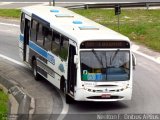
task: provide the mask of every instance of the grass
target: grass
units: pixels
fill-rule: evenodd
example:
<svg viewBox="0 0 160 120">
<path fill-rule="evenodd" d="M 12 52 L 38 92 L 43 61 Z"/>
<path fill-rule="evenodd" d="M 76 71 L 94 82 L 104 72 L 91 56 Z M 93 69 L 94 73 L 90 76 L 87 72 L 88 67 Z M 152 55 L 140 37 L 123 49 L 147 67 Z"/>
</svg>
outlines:
<svg viewBox="0 0 160 120">
<path fill-rule="evenodd" d="M 7 95 L 2 91 L 0 91 L 0 113 L 1 115 L 4 114 L 8 113 L 8 101 L 9 99 Z"/>
<path fill-rule="evenodd" d="M 156 51 L 160 52 L 160 36 L 159 38 L 160 32 L 160 10 L 144 10 L 138 9 L 140 10 L 130 9 L 123 9 L 120 16 L 120 33 L 121 33 L 127 36 L 133 41 L 137 42 L 137 43 L 145 45 L 150 48 L 155 50 Z M 99 23 L 112 29 L 116 31 L 118 31 L 117 22 L 117 16 L 114 15 L 114 10 L 102 9 L 90 9 L 86 10 L 74 10 L 74 11 Z"/>
<path fill-rule="evenodd" d="M 18 9 L 0 9 L 0 16 L 2 17 L 9 18 L 7 17 L 12 18 L 20 18 L 20 13 L 22 12 Z"/>
<path fill-rule="evenodd" d="M 160 52 L 160 36 L 159 38 L 160 32 L 160 10 L 148 10 L 138 9 L 140 10 L 134 9 L 122 9 L 122 11 L 120 17 L 120 33 L 121 33 L 127 36 L 133 41 L 137 42 L 137 43 L 145 45 L 150 48 L 156 51 Z M 112 29 L 116 31 L 118 31 L 117 26 L 117 16 L 115 16 L 114 11 L 115 10 L 109 9 L 111 10 L 105 9 L 90 9 L 86 10 L 80 9 L 78 10 L 72 10 L 74 11 L 99 23 Z M 14 9 L 0 9 L 0 16 L 5 17 L 20 18 L 20 10 Z"/>
</svg>

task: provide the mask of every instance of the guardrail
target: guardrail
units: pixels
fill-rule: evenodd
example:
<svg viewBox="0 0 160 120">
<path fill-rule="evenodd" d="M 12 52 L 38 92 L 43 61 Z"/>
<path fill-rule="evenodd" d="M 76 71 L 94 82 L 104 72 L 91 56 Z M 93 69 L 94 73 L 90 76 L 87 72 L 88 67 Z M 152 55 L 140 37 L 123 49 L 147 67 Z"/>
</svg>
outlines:
<svg viewBox="0 0 160 120">
<path fill-rule="evenodd" d="M 147 9 L 150 7 L 156 6 L 160 6 L 160 2 L 137 2 L 135 3 L 95 3 L 91 4 L 93 3 L 87 4 L 78 5 L 70 6 L 66 6 L 66 8 L 77 9 L 81 8 L 82 9 L 97 8 L 115 8 L 115 6 L 119 5 L 119 6 L 124 8 L 135 7 L 147 7 Z"/>
</svg>

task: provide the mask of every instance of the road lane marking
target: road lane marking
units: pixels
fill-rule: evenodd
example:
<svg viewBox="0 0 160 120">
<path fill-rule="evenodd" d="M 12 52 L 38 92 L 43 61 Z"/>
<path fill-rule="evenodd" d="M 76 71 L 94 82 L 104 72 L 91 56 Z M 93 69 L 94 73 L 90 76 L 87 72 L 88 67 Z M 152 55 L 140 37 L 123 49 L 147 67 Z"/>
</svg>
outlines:
<svg viewBox="0 0 160 120">
<path fill-rule="evenodd" d="M 131 47 L 132 52 L 133 51 L 137 51 L 140 47 L 137 45 L 133 44 Z"/>
<path fill-rule="evenodd" d="M 158 56 L 157 61 L 160 62 L 160 57 L 159 58 Z"/>
<path fill-rule="evenodd" d="M 12 4 L 14 2 L 2 2 L 1 1 L 0 6 L 5 5 Z"/>
<path fill-rule="evenodd" d="M 18 27 L 19 29 L 20 25 L 7 23 L 0 22 L 0 26 L 1 25 L 9 26 Z"/>
<path fill-rule="evenodd" d="M 62 99 L 63 104 L 63 108 L 58 118 L 56 119 L 59 120 L 63 120 L 67 114 L 69 109 L 69 105 L 67 104 L 66 104 L 63 94 L 59 91 L 58 91 Z"/>
<path fill-rule="evenodd" d="M 8 33 L 13 31 L 9 30 L 0 29 L 0 32 L 5 32 Z"/>
<path fill-rule="evenodd" d="M 143 53 L 137 50 L 140 48 L 138 45 L 134 45 L 134 43 L 131 47 L 131 50 L 135 53 L 144 57 L 156 63 L 160 64 L 160 61 L 157 57 L 157 59 L 153 57 Z"/>
<path fill-rule="evenodd" d="M 150 60 L 159 64 L 160 64 L 160 60 L 159 62 L 157 58 L 156 60 L 155 58 L 143 53 L 137 50 L 140 48 L 138 45 L 134 45 L 134 43 L 131 47 L 131 50 L 135 53 L 144 57 Z"/>
<path fill-rule="evenodd" d="M 156 59 L 155 58 L 141 52 L 137 51 L 132 51 L 135 53 L 148 59 L 156 63 L 160 64 L 160 61 Z"/>
<path fill-rule="evenodd" d="M 26 67 L 24 63 L 23 65 L 23 63 L 9 57 L 2 54 L 0 54 L 0 57 L 14 63 L 24 67 Z"/>
</svg>

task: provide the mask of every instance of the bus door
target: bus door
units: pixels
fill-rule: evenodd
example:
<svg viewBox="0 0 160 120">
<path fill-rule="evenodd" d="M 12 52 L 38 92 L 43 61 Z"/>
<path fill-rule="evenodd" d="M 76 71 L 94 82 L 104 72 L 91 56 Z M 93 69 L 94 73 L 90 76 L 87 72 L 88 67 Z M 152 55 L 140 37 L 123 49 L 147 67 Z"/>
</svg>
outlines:
<svg viewBox="0 0 160 120">
<path fill-rule="evenodd" d="M 29 58 L 28 59 L 29 55 L 29 40 L 30 26 L 30 20 L 29 20 L 25 18 L 25 23 L 24 36 L 24 43 L 23 56 L 23 60 L 27 62 L 28 62 Z"/>
<path fill-rule="evenodd" d="M 66 91 L 72 95 L 74 95 L 74 87 L 76 84 L 76 79 L 77 71 L 76 73 L 77 69 L 76 71 L 76 65 L 74 63 L 74 55 L 76 54 L 76 50 L 75 46 L 71 45 L 70 45 L 69 49 L 69 53 L 68 66 L 68 82 L 67 80 L 68 91 Z"/>
</svg>

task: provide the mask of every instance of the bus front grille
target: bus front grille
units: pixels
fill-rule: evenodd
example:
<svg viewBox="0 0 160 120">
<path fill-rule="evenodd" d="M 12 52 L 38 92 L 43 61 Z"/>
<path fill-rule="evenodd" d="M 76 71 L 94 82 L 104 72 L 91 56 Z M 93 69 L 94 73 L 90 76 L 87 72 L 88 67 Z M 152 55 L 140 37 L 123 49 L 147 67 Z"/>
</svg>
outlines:
<svg viewBox="0 0 160 120">
<path fill-rule="evenodd" d="M 120 96 L 112 96 L 108 97 L 96 96 L 90 96 L 92 97 L 87 97 L 87 99 L 122 99 L 124 97 Z"/>
</svg>

